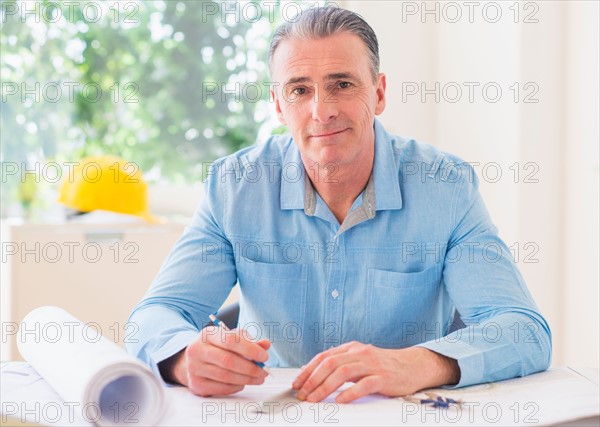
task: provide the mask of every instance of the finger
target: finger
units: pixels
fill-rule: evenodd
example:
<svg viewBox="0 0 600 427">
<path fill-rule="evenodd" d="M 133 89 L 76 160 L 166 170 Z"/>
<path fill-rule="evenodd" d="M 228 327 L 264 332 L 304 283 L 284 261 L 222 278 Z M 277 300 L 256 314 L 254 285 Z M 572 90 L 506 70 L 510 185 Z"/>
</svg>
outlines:
<svg viewBox="0 0 600 427">
<path fill-rule="evenodd" d="M 225 331 L 221 328 L 219 334 L 211 333 L 207 333 L 205 341 L 216 346 L 238 354 L 253 361 L 264 362 L 268 359 L 268 353 L 262 346 L 246 338 L 246 333 L 242 330 Z"/>
<path fill-rule="evenodd" d="M 259 341 L 256 343 L 264 349 L 264 350 L 268 350 L 271 346 L 271 342 L 268 339 L 264 339 Z"/>
<path fill-rule="evenodd" d="M 340 393 L 336 398 L 336 403 L 347 403 L 357 399 L 380 391 L 383 384 L 383 380 L 381 376 L 371 375 L 361 379 L 352 386 Z"/>
<path fill-rule="evenodd" d="M 236 372 L 230 371 L 214 364 L 205 364 L 202 368 L 202 370 L 199 376 L 218 382 L 234 385 L 256 385 L 264 383 L 266 374 L 259 377 L 257 377 L 240 374 Z"/>
<path fill-rule="evenodd" d="M 302 370 L 296 378 L 292 384 L 292 388 L 296 390 L 300 390 L 316 368 L 320 365 L 322 361 L 331 356 L 342 353 L 347 352 L 347 345 L 336 347 L 325 351 L 318 354 L 307 364 L 303 366 Z"/>
<path fill-rule="evenodd" d="M 342 366 L 351 364 L 355 362 L 359 362 L 355 355 L 349 352 L 329 356 L 322 360 L 316 368 L 312 372 L 298 391 L 298 397 L 302 400 L 312 393 L 329 377 L 340 367 Z M 347 367 L 342 371 L 346 372 Z"/>
<path fill-rule="evenodd" d="M 329 374 L 325 374 L 325 378 L 320 378 L 324 371 L 323 369 L 319 368 L 314 373 L 316 387 L 310 389 L 309 387 L 314 378 L 310 378 L 305 385 L 298 393 L 299 398 L 304 396 L 308 402 L 319 402 L 341 387 L 344 383 L 357 380 L 369 373 L 370 368 L 360 361 L 345 363 L 341 360 L 336 363 L 337 367 Z M 336 359 L 342 359 L 341 355 Z"/>
<path fill-rule="evenodd" d="M 263 349 L 267 350 L 271 347 L 271 343 L 268 339 L 264 339 L 257 342 L 257 344 L 261 346 Z M 270 374 L 270 372 L 268 368 L 264 366 L 262 368 L 266 374 Z"/>
<path fill-rule="evenodd" d="M 192 374 L 201 376 L 204 367 L 208 364 L 216 365 L 224 369 L 240 374 L 257 378 L 263 377 L 266 373 L 252 361 L 238 354 L 211 344 L 201 342 L 187 348 L 186 353 L 188 369 Z"/>
<path fill-rule="evenodd" d="M 306 381 L 310 376 L 322 360 L 327 356 L 323 353 L 319 353 L 307 364 L 303 366 L 301 371 L 295 379 L 292 384 L 292 388 L 296 390 L 300 390 L 304 385 Z"/>
<path fill-rule="evenodd" d="M 348 342 L 336 347 L 329 349 L 318 354 L 306 365 L 302 365 L 302 370 L 293 383 L 292 387 L 297 390 L 301 389 L 305 382 L 311 375 L 314 370 L 319 366 L 322 361 L 331 356 L 348 352 L 352 348 L 356 346 L 357 342 Z"/>
<path fill-rule="evenodd" d="M 199 376 L 190 375 L 188 378 L 188 388 L 192 393 L 203 397 L 219 395 L 229 395 L 243 390 L 244 386 L 242 385 L 235 385 L 223 383 Z"/>
</svg>

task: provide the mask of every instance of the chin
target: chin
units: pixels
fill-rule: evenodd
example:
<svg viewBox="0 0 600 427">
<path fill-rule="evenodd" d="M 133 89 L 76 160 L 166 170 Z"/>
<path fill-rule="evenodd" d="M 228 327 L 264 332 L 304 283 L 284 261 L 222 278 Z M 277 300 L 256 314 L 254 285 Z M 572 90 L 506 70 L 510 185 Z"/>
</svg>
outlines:
<svg viewBox="0 0 600 427">
<path fill-rule="evenodd" d="M 334 162 L 339 162 L 343 157 L 343 153 L 337 148 L 333 149 L 330 147 L 321 147 L 319 150 L 315 150 L 314 154 L 312 157 L 312 159 L 320 164 L 324 164 Z"/>
</svg>

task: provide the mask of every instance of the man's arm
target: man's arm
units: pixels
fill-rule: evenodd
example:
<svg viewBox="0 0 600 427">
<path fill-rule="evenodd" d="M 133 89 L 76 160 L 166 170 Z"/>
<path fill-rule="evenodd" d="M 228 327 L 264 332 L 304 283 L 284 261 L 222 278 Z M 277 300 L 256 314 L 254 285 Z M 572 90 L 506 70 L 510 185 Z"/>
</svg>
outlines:
<svg viewBox="0 0 600 427">
<path fill-rule="evenodd" d="M 506 246 L 498 236 L 477 189 L 477 180 L 470 166 L 465 167 L 459 185 L 452 203 L 453 227 L 444 264 L 444 283 L 464 322 L 468 327 L 411 348 L 390 351 L 359 343 L 346 344 L 319 354 L 304 368 L 294 385 L 299 391 L 299 395 L 313 401 L 321 400 L 347 381 L 357 383 L 338 396 L 337 402 L 345 402 L 376 392 L 391 396 L 405 395 L 428 387 L 447 386 L 457 387 L 526 375 L 546 369 L 550 364 L 551 338 L 549 327 L 539 312 Z"/>
<path fill-rule="evenodd" d="M 205 188 L 205 196 L 197 210 L 191 224 L 172 250 L 148 292 L 131 314 L 129 323 L 136 326 L 137 334 L 127 342 L 127 349 L 147 364 L 166 381 L 186 385 L 194 393 L 203 395 L 228 394 L 241 390 L 245 384 L 259 384 L 264 380 L 265 372 L 249 360 L 266 361 L 269 341 L 253 342 L 240 330 L 227 332 L 209 325 L 209 314 L 214 313 L 227 297 L 237 278 L 231 245 L 224 235 L 223 228 L 219 221 L 222 216 L 224 190 L 217 185 L 219 180 L 214 178 L 207 181 Z"/>
<path fill-rule="evenodd" d="M 455 387 L 495 381 L 527 375 L 547 369 L 550 363 L 552 348 L 550 328 L 535 303 L 520 273 L 510 250 L 498 235 L 497 228 L 493 225 L 478 189 L 478 178 L 469 164 L 462 164 L 460 186 L 453 205 L 455 226 L 449 240 L 444 265 L 444 284 L 463 321 L 467 327 L 456 331 L 442 338 L 424 342 L 421 346 L 456 360 L 461 370 L 461 379 Z"/>
</svg>

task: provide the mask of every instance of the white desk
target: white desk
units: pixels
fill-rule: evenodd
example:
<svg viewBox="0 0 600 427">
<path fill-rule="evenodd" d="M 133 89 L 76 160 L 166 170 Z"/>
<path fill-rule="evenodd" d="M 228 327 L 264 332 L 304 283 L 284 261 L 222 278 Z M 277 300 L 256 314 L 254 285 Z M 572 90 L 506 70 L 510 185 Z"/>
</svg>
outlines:
<svg viewBox="0 0 600 427">
<path fill-rule="evenodd" d="M 122 223 L 13 224 L 9 222 L 1 222 L 3 259 L 0 289 L 0 320 L 3 326 L 3 342 L 0 348 L 0 360 L 22 360 L 16 344 L 17 331 L 24 317 L 36 307 L 57 304 L 85 322 L 91 322 L 105 336 L 117 343 L 122 344 L 124 337 L 134 330 L 125 324 L 131 311 L 148 289 L 169 251 L 183 231 L 183 225 L 175 223 L 164 224 Z"/>
<path fill-rule="evenodd" d="M 249 386 L 238 394 L 224 398 L 203 398 L 190 394 L 184 387 L 171 387 L 167 389 L 168 406 L 162 425 L 267 425 L 271 426 L 288 425 L 330 425 L 351 426 L 380 425 L 449 425 L 453 426 L 470 425 L 595 425 L 600 425 L 600 401 L 598 372 L 565 368 L 559 368 L 517 379 L 454 390 L 437 390 L 445 396 L 464 399 L 465 405 L 461 408 L 432 408 L 405 401 L 399 398 L 392 399 L 379 396 L 370 396 L 349 404 L 341 405 L 333 403 L 334 394 L 320 404 L 293 401 L 279 406 L 277 401 L 270 405 L 267 413 L 256 414 L 257 406 L 275 393 L 288 387 L 297 370 L 276 368 L 263 386 Z M 64 402 L 28 364 L 21 362 L 4 362 L 1 367 L 1 409 L 4 423 L 7 415 L 18 419 L 23 415 L 27 421 L 51 425 L 92 425 L 83 418 L 83 408 L 75 402 Z M 135 414 L 132 409 L 131 424 L 135 425 Z"/>
</svg>

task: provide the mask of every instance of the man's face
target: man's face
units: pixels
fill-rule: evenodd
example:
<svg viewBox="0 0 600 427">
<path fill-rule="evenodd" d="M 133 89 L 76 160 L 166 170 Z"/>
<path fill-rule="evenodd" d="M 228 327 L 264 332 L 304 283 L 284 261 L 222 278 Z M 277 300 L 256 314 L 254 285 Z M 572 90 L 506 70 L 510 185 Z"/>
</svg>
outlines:
<svg viewBox="0 0 600 427">
<path fill-rule="evenodd" d="M 373 159 L 368 154 L 373 152 L 374 142 L 373 118 L 385 109 L 385 75 L 379 74 L 374 82 L 367 48 L 359 36 L 346 32 L 320 39 L 287 39 L 278 46 L 272 61 L 272 78 L 277 83 L 272 93 L 280 122 L 288 127 L 302 155 L 303 161 L 310 164 L 317 162 L 322 166 L 333 163 L 338 166 L 359 166 L 362 158 Z"/>
</svg>

